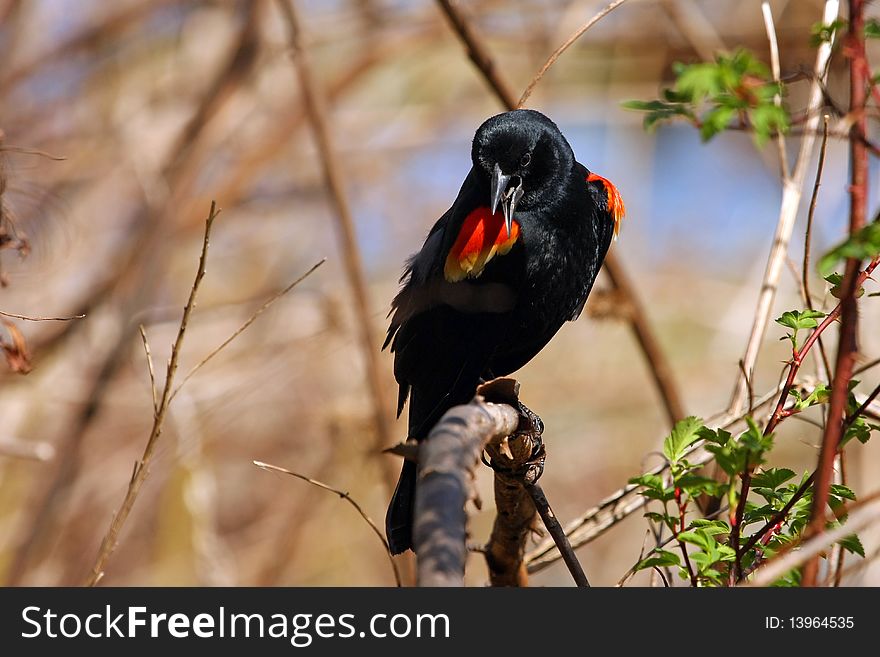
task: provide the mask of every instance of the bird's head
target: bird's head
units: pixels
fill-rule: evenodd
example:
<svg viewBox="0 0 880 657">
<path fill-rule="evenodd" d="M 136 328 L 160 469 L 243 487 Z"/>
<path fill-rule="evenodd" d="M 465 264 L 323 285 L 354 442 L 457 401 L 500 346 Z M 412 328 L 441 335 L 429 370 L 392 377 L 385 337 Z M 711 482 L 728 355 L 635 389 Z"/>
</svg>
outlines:
<svg viewBox="0 0 880 657">
<path fill-rule="evenodd" d="M 533 110 L 515 110 L 491 117 L 480 126 L 475 135 L 472 148 L 472 158 L 476 174 L 489 190 L 489 201 L 493 214 L 501 206 L 509 235 L 515 208 L 528 209 L 548 200 L 559 192 L 574 164 L 574 155 L 570 146 L 555 124 L 541 113 Z"/>
</svg>

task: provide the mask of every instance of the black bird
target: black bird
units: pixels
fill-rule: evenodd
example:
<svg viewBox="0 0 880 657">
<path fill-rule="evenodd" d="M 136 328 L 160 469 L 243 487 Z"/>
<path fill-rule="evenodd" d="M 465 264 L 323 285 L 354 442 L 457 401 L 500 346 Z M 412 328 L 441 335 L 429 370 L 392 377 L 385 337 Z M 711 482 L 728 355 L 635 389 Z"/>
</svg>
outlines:
<svg viewBox="0 0 880 657">
<path fill-rule="evenodd" d="M 575 321 L 583 308 L 608 249 L 625 213 L 617 188 L 576 161 L 572 148 L 552 120 L 534 110 L 517 110 L 493 116 L 480 126 L 473 139 L 471 168 L 452 207 L 435 223 L 420 251 L 408 260 L 401 280 L 402 288 L 392 302 L 391 321 L 383 348 L 392 345 L 395 378 L 399 384 L 398 417 L 410 397 L 408 438 L 422 440 L 449 407 L 470 401 L 480 380 L 507 375 L 522 367 L 542 349 L 566 321 Z M 416 472 L 416 464 L 406 460 L 386 517 L 386 531 L 392 553 L 397 554 L 411 548 Z"/>
</svg>

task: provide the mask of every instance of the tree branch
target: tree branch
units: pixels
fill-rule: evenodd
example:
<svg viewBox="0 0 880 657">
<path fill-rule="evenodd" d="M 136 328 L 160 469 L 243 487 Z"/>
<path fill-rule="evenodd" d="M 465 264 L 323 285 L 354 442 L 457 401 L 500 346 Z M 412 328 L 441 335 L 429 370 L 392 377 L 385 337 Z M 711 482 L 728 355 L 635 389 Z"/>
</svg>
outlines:
<svg viewBox="0 0 880 657">
<path fill-rule="evenodd" d="M 807 531 L 808 535 L 821 534 L 825 529 L 825 511 L 833 476 L 834 463 L 842 438 L 848 397 L 858 346 L 857 342 L 859 273 L 861 263 L 856 258 L 848 258 L 842 283 L 841 322 L 834 376 L 831 385 L 831 396 L 824 436 L 820 451 L 810 519 Z M 850 56 L 850 115 L 855 116 L 850 132 L 850 211 L 849 232 L 852 236 L 865 225 L 868 188 L 868 151 L 858 136 L 866 134 L 867 124 L 864 108 L 867 102 L 866 85 L 870 76 L 864 46 L 864 0 L 849 0 L 849 17 L 847 39 Z M 801 585 L 807 587 L 816 586 L 818 570 L 818 553 L 805 564 Z"/>
<path fill-rule="evenodd" d="M 357 240 L 354 221 L 345 191 L 341 172 L 327 123 L 327 112 L 324 97 L 314 77 L 308 53 L 303 40 L 302 24 L 295 6 L 295 0 L 278 0 L 278 5 L 287 24 L 291 49 L 302 93 L 302 99 L 321 161 L 325 183 L 329 193 L 349 287 L 353 298 L 362 353 L 366 369 L 369 389 L 372 397 L 374 419 L 376 430 L 375 444 L 377 453 L 392 442 L 392 431 L 386 403 L 379 357 L 379 343 L 375 337 L 364 268 Z M 387 486 L 392 487 L 398 475 L 391 462 L 384 458 L 382 462 Z"/>
<path fill-rule="evenodd" d="M 487 403 L 478 396 L 470 404 L 457 406 L 448 410 L 419 447 L 419 478 L 416 490 L 414 534 L 414 550 L 417 555 L 417 581 L 419 586 L 463 586 L 466 554 L 466 503 L 475 497 L 473 481 L 482 450 L 491 442 L 499 443 L 515 432 L 519 423 L 519 414 L 510 405 Z"/>
</svg>

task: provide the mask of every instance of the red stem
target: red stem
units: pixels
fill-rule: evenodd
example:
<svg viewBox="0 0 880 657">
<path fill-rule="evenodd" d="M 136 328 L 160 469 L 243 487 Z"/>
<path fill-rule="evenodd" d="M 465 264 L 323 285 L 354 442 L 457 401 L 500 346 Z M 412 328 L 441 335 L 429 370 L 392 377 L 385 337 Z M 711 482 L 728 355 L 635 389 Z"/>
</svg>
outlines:
<svg viewBox="0 0 880 657">
<path fill-rule="evenodd" d="M 856 295 L 860 287 L 858 272 L 861 262 L 852 258 L 847 260 L 844 279 L 841 285 L 844 295 L 841 304 L 841 326 L 827 422 L 820 452 L 810 520 L 807 535 L 819 534 L 825 531 L 825 510 L 832 482 L 834 461 L 842 437 L 849 389 L 857 348 L 858 305 Z M 864 49 L 864 0 L 849 0 L 849 23 L 847 41 L 850 64 L 850 114 L 856 117 L 850 130 L 850 214 L 849 231 L 852 236 L 865 225 L 868 184 L 868 151 L 860 138 L 866 134 L 866 115 L 864 111 L 867 102 L 866 85 L 870 77 Z M 811 587 L 817 584 L 819 555 L 805 563 L 802 575 L 802 586 Z"/>
<path fill-rule="evenodd" d="M 686 512 L 686 504 L 683 503 L 680 489 L 676 487 L 674 492 L 675 500 L 679 510 L 679 517 L 680 529 L 677 531 L 673 530 L 674 537 L 677 541 L 683 556 L 683 559 L 690 577 L 691 583 L 694 588 L 698 587 L 698 580 L 689 558 L 686 547 L 683 541 L 678 540 L 679 534 L 685 530 L 686 524 L 685 518 Z"/>
</svg>

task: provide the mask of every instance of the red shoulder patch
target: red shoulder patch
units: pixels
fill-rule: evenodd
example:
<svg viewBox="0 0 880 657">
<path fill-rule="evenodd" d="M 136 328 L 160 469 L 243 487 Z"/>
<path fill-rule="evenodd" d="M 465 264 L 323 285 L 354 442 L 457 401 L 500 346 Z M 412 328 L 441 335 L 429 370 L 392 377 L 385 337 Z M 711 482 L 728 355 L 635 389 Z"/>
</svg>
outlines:
<svg viewBox="0 0 880 657">
<path fill-rule="evenodd" d="M 489 208 L 484 206 L 474 210 L 465 218 L 459 233 L 446 259 L 444 270 L 446 281 L 455 282 L 468 278 L 478 278 L 486 265 L 495 255 L 503 255 L 509 252 L 519 237 L 520 228 L 517 222 L 513 220 L 510 235 L 506 229 L 502 212 L 492 214 Z"/>
<path fill-rule="evenodd" d="M 608 209 L 612 216 L 614 223 L 614 238 L 618 236 L 621 224 L 626 212 L 624 203 L 620 194 L 616 186 L 607 179 L 595 173 L 590 173 L 587 178 L 587 182 L 601 182 L 606 189 Z"/>
</svg>

